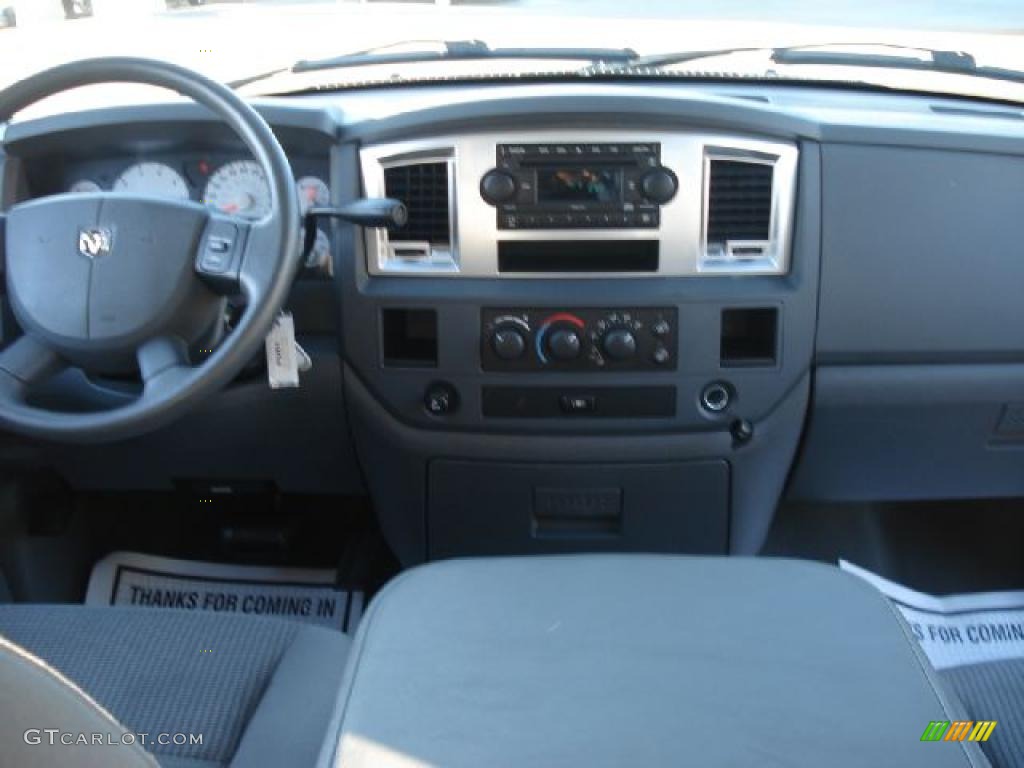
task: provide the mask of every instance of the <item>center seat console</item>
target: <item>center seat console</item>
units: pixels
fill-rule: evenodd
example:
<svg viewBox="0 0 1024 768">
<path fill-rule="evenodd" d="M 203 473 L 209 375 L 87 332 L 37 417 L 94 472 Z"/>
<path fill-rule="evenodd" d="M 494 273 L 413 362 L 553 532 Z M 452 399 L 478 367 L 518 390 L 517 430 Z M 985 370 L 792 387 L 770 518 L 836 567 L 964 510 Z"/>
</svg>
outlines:
<svg viewBox="0 0 1024 768">
<path fill-rule="evenodd" d="M 762 137 L 678 127 L 604 127 L 597 118 L 584 128 L 468 127 L 460 132 L 432 134 L 425 123 L 416 138 L 396 141 L 368 135 L 335 148 L 335 177 L 350 180 L 342 198 L 396 197 L 409 208 L 405 227 L 346 231 L 339 240 L 346 392 L 354 439 L 384 533 L 404 564 L 468 554 L 630 551 L 749 553 L 759 550 L 795 452 L 807 405 L 818 279 L 819 146 L 784 136 Z"/>
<path fill-rule="evenodd" d="M 359 768 L 534 766 L 733 766 L 959 768 L 989 765 L 976 742 L 921 744 L 921 736 L 930 722 L 966 720 L 961 702 L 944 690 L 898 611 L 876 589 L 854 576 L 822 564 L 767 558 L 588 555 L 452 560 L 410 569 L 387 586 L 373 599 L 354 640 L 320 765 Z"/>
</svg>

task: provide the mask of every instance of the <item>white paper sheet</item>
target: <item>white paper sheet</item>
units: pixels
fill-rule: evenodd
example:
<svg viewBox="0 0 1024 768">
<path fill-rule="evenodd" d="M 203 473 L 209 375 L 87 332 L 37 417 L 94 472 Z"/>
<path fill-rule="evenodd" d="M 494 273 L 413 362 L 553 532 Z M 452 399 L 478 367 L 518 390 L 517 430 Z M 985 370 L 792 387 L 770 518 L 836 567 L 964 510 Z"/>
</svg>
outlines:
<svg viewBox="0 0 1024 768">
<path fill-rule="evenodd" d="M 361 592 L 349 592 L 335 588 L 335 571 L 236 565 L 180 560 L 128 552 L 114 552 L 98 562 L 92 571 L 85 602 L 90 605 L 146 606 L 242 615 L 271 616 L 337 628 L 344 631 L 355 628 L 362 611 L 363 596 Z"/>
<path fill-rule="evenodd" d="M 848 561 L 840 560 L 840 568 L 864 579 L 890 598 L 906 619 L 919 643 L 934 667 L 940 669 L 983 662 L 1024 657 L 1024 591 L 1014 591 L 958 594 L 939 597 L 915 591 L 879 576 Z"/>
</svg>

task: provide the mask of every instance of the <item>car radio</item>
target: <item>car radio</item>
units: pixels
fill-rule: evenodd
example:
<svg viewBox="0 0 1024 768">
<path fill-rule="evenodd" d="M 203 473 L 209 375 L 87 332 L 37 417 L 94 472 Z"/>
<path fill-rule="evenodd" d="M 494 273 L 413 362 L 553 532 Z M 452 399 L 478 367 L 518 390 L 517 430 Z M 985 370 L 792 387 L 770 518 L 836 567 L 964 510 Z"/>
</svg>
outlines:
<svg viewBox="0 0 1024 768">
<path fill-rule="evenodd" d="M 497 209 L 498 230 L 604 228 L 657 228 L 660 223 L 660 206 L 673 198 L 678 188 L 678 179 L 671 170 L 660 164 L 661 144 L 656 142 L 622 143 L 498 144 L 496 151 L 496 167 L 484 174 L 479 185 L 481 197 Z"/>
</svg>

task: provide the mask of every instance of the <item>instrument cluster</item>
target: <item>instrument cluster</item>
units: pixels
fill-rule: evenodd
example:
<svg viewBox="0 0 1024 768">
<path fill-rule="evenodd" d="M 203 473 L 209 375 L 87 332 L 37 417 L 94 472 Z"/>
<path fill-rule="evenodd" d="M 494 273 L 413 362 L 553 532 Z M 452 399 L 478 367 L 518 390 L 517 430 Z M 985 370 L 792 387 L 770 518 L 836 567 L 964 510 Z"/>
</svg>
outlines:
<svg viewBox="0 0 1024 768">
<path fill-rule="evenodd" d="M 110 191 L 175 200 L 192 200 L 231 215 L 257 221 L 269 213 L 271 202 L 270 190 L 264 173 L 256 161 L 235 155 L 218 153 L 193 153 L 113 160 L 91 160 L 68 164 L 52 192 L 79 193 Z M 302 213 L 315 206 L 325 206 L 330 203 L 331 193 L 327 180 L 326 159 L 293 157 L 289 159 L 296 177 L 296 186 Z M 307 260 L 306 267 L 327 269 L 330 262 L 330 241 L 325 231 L 318 231 L 314 247 Z"/>
</svg>

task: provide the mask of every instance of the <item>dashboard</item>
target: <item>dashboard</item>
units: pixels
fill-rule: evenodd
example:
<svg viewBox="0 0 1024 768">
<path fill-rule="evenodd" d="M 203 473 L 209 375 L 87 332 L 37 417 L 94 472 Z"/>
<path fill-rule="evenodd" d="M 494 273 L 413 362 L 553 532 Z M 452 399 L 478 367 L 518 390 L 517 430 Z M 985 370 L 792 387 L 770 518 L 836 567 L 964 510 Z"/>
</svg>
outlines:
<svg viewBox="0 0 1024 768">
<path fill-rule="evenodd" d="M 287 151 L 304 205 L 342 204 L 383 196 L 401 199 L 410 210 L 407 226 L 365 229 L 336 220 L 322 226 L 317 256 L 296 282 L 288 306 L 313 365 L 297 391 L 271 392 L 256 367 L 194 416 L 151 436 L 88 451 L 11 443 L 4 449 L 57 469 L 77 487 L 164 487 L 194 483 L 267 484 L 283 490 L 370 495 L 390 545 L 406 564 L 452 555 L 617 550 L 753 553 L 760 549 L 779 498 L 850 501 L 1020 495 L 1024 490 L 1024 313 L 1019 204 L 1024 197 L 1024 142 L 1017 108 L 923 95 L 756 84 L 550 82 L 386 87 L 255 101 Z M 103 109 L 12 124 L 7 130 L 2 202 L 94 188 L 183 197 L 241 216 L 259 216 L 265 207 L 265 184 L 229 134 L 187 104 Z"/>
</svg>

